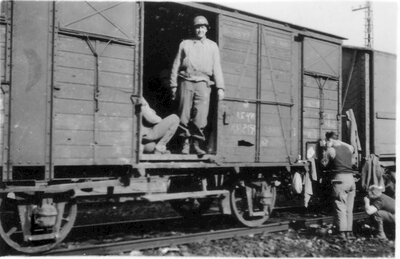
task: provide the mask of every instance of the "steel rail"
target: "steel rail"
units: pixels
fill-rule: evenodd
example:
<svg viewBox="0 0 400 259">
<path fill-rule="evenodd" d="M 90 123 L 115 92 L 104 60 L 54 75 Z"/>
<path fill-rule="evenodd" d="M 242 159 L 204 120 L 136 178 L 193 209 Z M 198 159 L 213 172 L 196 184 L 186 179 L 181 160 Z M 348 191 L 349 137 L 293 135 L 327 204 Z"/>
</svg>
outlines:
<svg viewBox="0 0 400 259">
<path fill-rule="evenodd" d="M 288 229 L 290 221 L 284 221 L 286 222 L 275 223 L 256 228 L 240 228 L 210 232 L 204 232 L 192 234 L 186 234 L 179 236 L 172 236 L 152 238 L 117 242 L 115 243 L 100 244 L 74 248 L 69 248 L 53 250 L 44 254 L 47 255 L 110 255 L 135 250 L 139 250 L 183 244 L 209 240 L 214 240 L 259 233 L 284 231 Z"/>
<path fill-rule="evenodd" d="M 221 230 L 210 232 L 205 232 L 190 234 L 185 234 L 178 236 L 172 236 L 152 238 L 123 241 L 113 243 L 99 244 L 85 246 L 73 248 L 66 248 L 58 249 L 46 252 L 44 255 L 113 255 L 131 251 L 178 245 L 209 240 L 215 240 L 262 233 L 270 233 L 283 231 L 287 231 L 291 222 L 295 220 L 286 220 L 281 222 L 273 223 L 254 228 L 237 228 L 225 230 Z M 304 221 L 305 225 L 308 225 L 318 223 L 329 223 L 333 222 L 333 217 L 325 216 L 327 217 L 309 218 L 300 218 L 294 221 Z M 354 213 L 354 220 L 359 220 L 368 216 L 364 213 Z"/>
</svg>

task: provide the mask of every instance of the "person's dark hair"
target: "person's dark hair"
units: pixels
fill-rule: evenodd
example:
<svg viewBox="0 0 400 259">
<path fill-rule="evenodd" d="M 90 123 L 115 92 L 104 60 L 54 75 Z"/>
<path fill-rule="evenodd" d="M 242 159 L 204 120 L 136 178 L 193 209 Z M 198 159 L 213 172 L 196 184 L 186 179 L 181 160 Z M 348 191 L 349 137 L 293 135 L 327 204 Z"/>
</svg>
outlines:
<svg viewBox="0 0 400 259">
<path fill-rule="evenodd" d="M 332 131 L 328 132 L 325 134 L 325 136 L 327 140 L 332 139 L 337 139 L 337 137 L 338 137 L 336 132 Z"/>
</svg>

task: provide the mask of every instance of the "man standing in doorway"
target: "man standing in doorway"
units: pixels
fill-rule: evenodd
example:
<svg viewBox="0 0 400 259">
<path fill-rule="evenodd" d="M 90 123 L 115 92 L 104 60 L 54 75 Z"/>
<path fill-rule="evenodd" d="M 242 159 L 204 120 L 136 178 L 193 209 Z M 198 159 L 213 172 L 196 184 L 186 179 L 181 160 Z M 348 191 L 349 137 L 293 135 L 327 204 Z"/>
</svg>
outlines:
<svg viewBox="0 0 400 259">
<path fill-rule="evenodd" d="M 209 28 L 209 24 L 207 20 L 204 16 L 196 16 L 193 22 L 195 37 L 191 39 L 184 40 L 180 43 L 178 52 L 173 64 L 171 73 L 170 84 L 173 97 L 175 99 L 177 88 L 179 82 L 179 102 L 178 115 L 180 118 L 180 126 L 184 133 L 180 135 L 183 137 L 182 154 L 189 154 L 190 150 L 190 144 L 189 139 L 193 139 L 193 147 L 195 152 L 199 155 L 204 155 L 206 152 L 201 148 L 201 144 L 205 141 L 204 129 L 207 124 L 211 87 L 214 83 L 211 79 L 213 76 L 218 92 L 219 101 L 224 98 L 224 81 L 220 61 L 220 57 L 218 45 L 211 40 L 207 39 L 206 34 Z"/>
</svg>

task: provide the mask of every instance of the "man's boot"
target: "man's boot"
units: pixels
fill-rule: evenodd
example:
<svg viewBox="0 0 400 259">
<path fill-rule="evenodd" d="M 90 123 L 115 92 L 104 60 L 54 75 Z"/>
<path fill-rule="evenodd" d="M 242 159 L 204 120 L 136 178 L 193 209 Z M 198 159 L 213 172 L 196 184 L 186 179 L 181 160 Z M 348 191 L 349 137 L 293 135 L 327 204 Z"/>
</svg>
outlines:
<svg viewBox="0 0 400 259">
<path fill-rule="evenodd" d="M 188 138 L 185 138 L 182 146 L 181 154 L 189 154 L 190 149 L 190 145 L 189 140 Z"/>
<path fill-rule="evenodd" d="M 196 139 L 193 142 L 193 147 L 197 155 L 205 155 L 206 153 L 205 151 L 200 148 L 200 141 Z"/>
<path fill-rule="evenodd" d="M 384 231 L 384 227 L 382 218 L 378 217 L 375 216 L 376 221 L 377 225 L 377 234 L 376 236 L 378 239 L 387 240 L 387 239 L 386 235 Z"/>
</svg>

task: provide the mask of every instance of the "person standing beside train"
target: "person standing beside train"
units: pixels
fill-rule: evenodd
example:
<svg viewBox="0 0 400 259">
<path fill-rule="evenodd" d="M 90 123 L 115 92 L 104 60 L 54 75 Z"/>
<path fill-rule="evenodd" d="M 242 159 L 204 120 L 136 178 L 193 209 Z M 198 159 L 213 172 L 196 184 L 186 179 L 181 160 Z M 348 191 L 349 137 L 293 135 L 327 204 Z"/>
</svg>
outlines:
<svg viewBox="0 0 400 259">
<path fill-rule="evenodd" d="M 327 155 L 332 164 L 334 172 L 334 176 L 332 181 L 333 187 L 332 196 L 333 194 L 335 215 L 334 216 L 335 224 L 339 232 L 339 235 L 343 238 L 349 238 L 353 236 L 352 232 L 353 218 L 353 211 L 356 187 L 355 186 L 355 181 L 353 176 L 352 163 L 352 156 L 355 149 L 350 145 L 341 141 L 337 140 L 337 134 L 333 132 L 329 132 L 326 134 L 327 146 Z"/>
<path fill-rule="evenodd" d="M 183 137 L 182 154 L 189 154 L 190 150 L 190 144 L 189 139 L 192 138 L 193 142 L 193 148 L 198 155 L 204 155 L 206 152 L 201 148 L 201 144 L 205 141 L 204 129 L 207 124 L 207 117 L 208 117 L 211 87 L 214 83 L 211 79 L 213 76 L 218 92 L 219 101 L 224 98 L 224 81 L 220 61 L 220 55 L 218 46 L 214 41 L 210 40 L 206 37 L 209 28 L 209 24 L 207 20 L 204 16 L 196 16 L 193 21 L 195 36 L 193 39 L 184 40 L 180 43 L 178 52 L 173 64 L 170 79 L 170 85 L 173 97 L 175 98 L 179 82 L 179 102 L 178 115 L 180 118 L 180 126 L 184 133 L 180 135 Z"/>
</svg>

